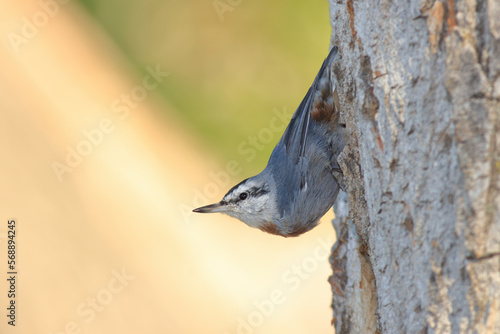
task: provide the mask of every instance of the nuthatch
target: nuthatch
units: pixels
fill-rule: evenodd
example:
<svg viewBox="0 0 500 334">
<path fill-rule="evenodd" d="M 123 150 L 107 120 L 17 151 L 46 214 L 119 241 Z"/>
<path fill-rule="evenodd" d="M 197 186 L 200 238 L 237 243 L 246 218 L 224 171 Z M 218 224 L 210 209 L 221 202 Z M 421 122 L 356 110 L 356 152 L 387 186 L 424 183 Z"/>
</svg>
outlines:
<svg viewBox="0 0 500 334">
<path fill-rule="evenodd" d="M 310 230 L 316 226 L 319 220 L 333 205 L 338 194 L 342 176 L 337 160 L 338 155 L 344 148 L 344 126 L 339 123 L 339 102 L 336 87 L 331 71 L 332 63 L 337 53 L 337 47 L 333 47 L 325 60 L 310 89 L 294 114 L 287 128 L 272 153 L 267 166 L 261 173 L 245 180 L 230 189 L 220 202 L 195 209 L 194 212 L 205 213 L 223 213 L 239 219 L 248 225 L 269 233 L 286 237 L 297 236 Z"/>
</svg>

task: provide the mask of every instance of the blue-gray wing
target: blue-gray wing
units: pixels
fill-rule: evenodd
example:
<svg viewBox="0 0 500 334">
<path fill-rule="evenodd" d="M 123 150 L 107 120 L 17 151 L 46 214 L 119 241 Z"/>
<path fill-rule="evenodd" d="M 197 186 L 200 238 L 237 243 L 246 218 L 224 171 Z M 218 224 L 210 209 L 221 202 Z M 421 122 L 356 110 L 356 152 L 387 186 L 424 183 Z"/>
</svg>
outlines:
<svg viewBox="0 0 500 334">
<path fill-rule="evenodd" d="M 312 85 L 296 111 L 295 111 L 289 124 L 285 131 L 281 140 L 286 150 L 286 152 L 290 159 L 296 163 L 298 162 L 299 158 L 305 156 L 305 151 L 307 142 L 311 116 L 310 116 L 312 101 L 312 97 L 317 88 L 319 80 L 323 77 L 325 70 L 330 67 L 337 54 L 338 49 L 335 45 L 330 51 L 315 79 Z"/>
</svg>

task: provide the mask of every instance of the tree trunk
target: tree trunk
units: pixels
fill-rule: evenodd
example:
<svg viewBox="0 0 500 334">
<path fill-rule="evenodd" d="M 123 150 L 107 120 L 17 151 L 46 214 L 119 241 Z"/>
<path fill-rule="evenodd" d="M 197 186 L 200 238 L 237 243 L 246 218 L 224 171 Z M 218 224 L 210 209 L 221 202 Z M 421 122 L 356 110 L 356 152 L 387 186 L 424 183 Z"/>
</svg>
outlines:
<svg viewBox="0 0 500 334">
<path fill-rule="evenodd" d="M 349 131 L 348 144 L 338 160 L 346 178 L 348 193 L 337 200 L 335 228 L 339 239 L 331 251 L 334 324 L 337 333 L 500 333 L 500 0 L 387 1 L 330 0 L 333 45 L 339 45 L 339 55 L 334 66 L 343 118 Z"/>
</svg>

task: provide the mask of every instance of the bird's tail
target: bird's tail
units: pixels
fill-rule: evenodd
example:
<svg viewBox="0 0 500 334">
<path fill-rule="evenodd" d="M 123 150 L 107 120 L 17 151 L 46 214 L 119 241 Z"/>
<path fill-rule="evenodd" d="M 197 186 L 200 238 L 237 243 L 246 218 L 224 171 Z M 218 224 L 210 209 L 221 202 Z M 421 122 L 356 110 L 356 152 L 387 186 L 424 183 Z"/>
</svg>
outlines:
<svg viewBox="0 0 500 334">
<path fill-rule="evenodd" d="M 311 120 L 324 123 L 328 123 L 333 132 L 338 128 L 339 111 L 338 110 L 338 98 L 334 83 L 332 82 L 331 71 L 331 67 L 337 53 L 338 49 L 335 45 L 330 51 L 323 63 L 312 85 L 294 114 L 281 140 L 286 149 L 287 154 L 294 161 L 299 158 L 305 156 L 305 151 L 307 147 L 307 141 Z"/>
<path fill-rule="evenodd" d="M 331 127 L 335 128 L 339 126 L 339 100 L 337 92 L 336 82 L 332 76 L 332 64 L 338 52 L 338 49 L 335 45 L 330 51 L 323 64 L 311 88 L 312 89 L 311 118 L 316 121 L 321 122 L 329 122 Z"/>
</svg>

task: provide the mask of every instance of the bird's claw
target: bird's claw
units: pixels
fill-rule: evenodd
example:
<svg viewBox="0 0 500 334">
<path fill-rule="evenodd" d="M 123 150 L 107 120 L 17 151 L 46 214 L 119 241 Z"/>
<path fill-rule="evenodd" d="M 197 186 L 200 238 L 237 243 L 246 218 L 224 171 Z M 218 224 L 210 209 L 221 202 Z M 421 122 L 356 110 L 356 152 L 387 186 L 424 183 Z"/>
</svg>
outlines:
<svg viewBox="0 0 500 334">
<path fill-rule="evenodd" d="M 347 189 L 343 172 L 342 171 L 340 168 L 332 168 L 332 174 L 339 187 L 343 192 L 347 192 Z"/>
</svg>

